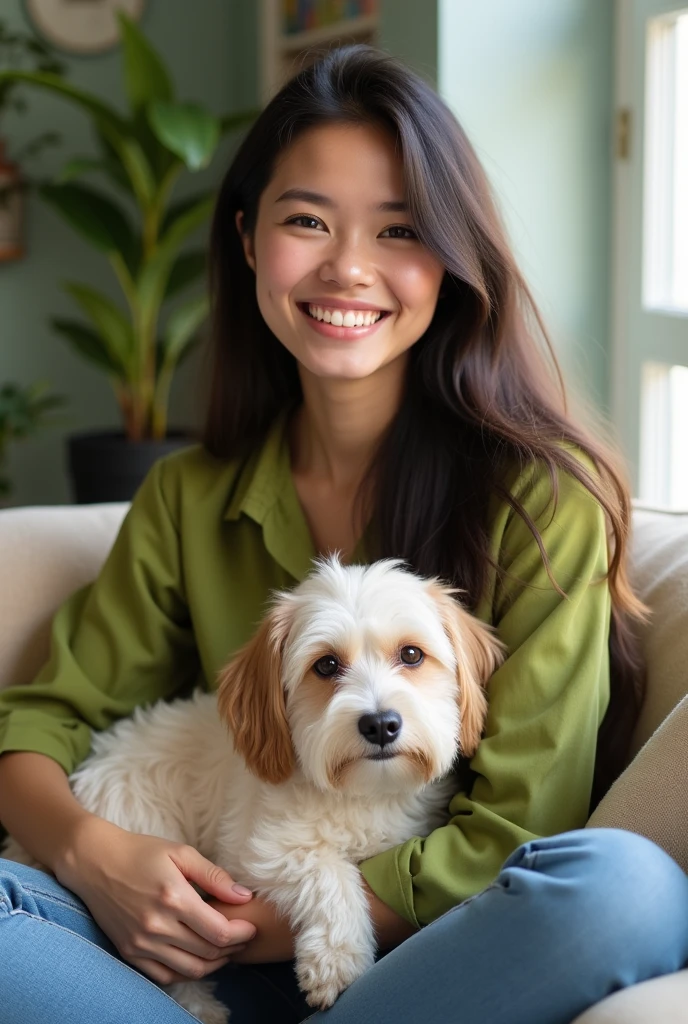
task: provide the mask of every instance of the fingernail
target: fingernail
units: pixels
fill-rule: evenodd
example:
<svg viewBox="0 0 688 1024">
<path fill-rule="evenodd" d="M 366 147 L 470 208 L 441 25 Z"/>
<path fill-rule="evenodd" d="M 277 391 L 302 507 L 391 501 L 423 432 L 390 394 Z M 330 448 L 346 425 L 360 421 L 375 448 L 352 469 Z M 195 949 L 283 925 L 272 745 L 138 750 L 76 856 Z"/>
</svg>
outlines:
<svg viewBox="0 0 688 1024">
<path fill-rule="evenodd" d="M 245 896 L 253 896 L 252 890 L 239 884 L 234 884 L 232 887 L 235 892 L 240 895 Z"/>
</svg>

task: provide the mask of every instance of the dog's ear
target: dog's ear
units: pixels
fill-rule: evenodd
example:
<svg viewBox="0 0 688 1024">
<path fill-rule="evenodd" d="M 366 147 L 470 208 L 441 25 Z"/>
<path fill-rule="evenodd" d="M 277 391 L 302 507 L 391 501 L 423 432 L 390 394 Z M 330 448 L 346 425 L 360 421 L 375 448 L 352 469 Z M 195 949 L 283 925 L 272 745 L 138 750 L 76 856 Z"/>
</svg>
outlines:
<svg viewBox="0 0 688 1024">
<path fill-rule="evenodd" d="M 432 589 L 433 596 L 439 605 L 445 630 L 453 645 L 458 666 L 459 705 L 461 724 L 461 753 L 471 757 L 477 749 L 481 738 L 487 711 L 487 701 L 484 688 L 505 657 L 505 648 L 495 635 L 491 628 L 466 611 L 452 596 L 452 589 L 434 585 Z"/>
<path fill-rule="evenodd" d="M 285 700 L 281 678 L 282 651 L 291 623 L 291 615 L 288 601 L 282 600 L 277 603 L 264 619 L 252 639 L 244 645 L 220 674 L 217 695 L 219 713 L 233 733 L 235 748 L 243 756 L 250 771 L 264 781 L 277 784 L 287 780 L 293 772 L 296 759 L 287 719 Z"/>
</svg>

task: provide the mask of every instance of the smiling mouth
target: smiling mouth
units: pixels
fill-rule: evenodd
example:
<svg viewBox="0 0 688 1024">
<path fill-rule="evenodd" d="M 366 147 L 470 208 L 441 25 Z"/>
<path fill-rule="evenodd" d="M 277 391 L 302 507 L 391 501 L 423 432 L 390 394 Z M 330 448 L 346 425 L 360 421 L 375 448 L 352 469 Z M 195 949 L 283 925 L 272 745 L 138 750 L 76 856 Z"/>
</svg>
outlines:
<svg viewBox="0 0 688 1024">
<path fill-rule="evenodd" d="M 387 309 L 381 309 L 377 311 L 379 315 L 372 324 L 356 324 L 346 325 L 346 330 L 360 330 L 373 327 L 392 313 Z M 308 302 L 297 302 L 297 305 L 302 312 L 317 324 L 323 324 L 330 325 L 332 322 L 314 315 L 310 311 Z M 332 324 L 332 327 L 344 327 L 344 324 Z M 363 312 L 373 312 L 373 310 L 360 310 Z"/>
</svg>

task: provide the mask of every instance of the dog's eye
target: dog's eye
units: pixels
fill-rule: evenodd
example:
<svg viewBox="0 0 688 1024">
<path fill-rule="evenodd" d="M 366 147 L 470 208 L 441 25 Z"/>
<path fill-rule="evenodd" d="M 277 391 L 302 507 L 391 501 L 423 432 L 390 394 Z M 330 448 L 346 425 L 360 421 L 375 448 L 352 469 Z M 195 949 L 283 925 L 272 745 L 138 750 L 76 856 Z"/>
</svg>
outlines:
<svg viewBox="0 0 688 1024">
<path fill-rule="evenodd" d="M 314 671 L 321 677 L 330 677 L 336 674 L 340 667 L 339 661 L 333 655 L 327 655 L 318 660 L 313 667 Z"/>
<path fill-rule="evenodd" d="M 418 665 L 423 659 L 424 655 L 422 650 L 415 646 L 408 645 L 401 648 L 400 655 L 401 659 L 405 664 L 412 665 Z"/>
</svg>

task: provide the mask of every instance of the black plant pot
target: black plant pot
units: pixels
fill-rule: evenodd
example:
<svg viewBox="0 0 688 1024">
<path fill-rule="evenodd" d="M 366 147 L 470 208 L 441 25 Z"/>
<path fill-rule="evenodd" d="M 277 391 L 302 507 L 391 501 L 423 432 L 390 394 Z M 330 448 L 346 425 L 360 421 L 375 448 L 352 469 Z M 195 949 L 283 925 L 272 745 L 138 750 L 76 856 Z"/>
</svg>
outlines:
<svg viewBox="0 0 688 1024">
<path fill-rule="evenodd" d="M 75 434 L 67 438 L 69 473 L 75 502 L 81 504 L 109 502 L 130 501 L 150 469 L 156 460 L 178 449 L 196 442 L 190 432 L 172 431 L 164 439 L 158 440 L 129 441 L 122 432 L 108 431 L 107 432 Z"/>
</svg>

